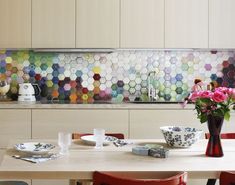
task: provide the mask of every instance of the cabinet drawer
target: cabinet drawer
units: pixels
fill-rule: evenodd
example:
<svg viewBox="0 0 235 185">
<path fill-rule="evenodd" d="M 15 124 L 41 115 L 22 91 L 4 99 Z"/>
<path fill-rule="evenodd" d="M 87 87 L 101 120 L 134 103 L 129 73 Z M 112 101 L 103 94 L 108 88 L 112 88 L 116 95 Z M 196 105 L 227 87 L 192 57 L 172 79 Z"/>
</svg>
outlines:
<svg viewBox="0 0 235 185">
<path fill-rule="evenodd" d="M 13 110 L 1 109 L 0 112 L 0 148 L 6 148 L 10 139 L 30 139 L 31 137 L 31 110 Z"/>
<path fill-rule="evenodd" d="M 53 139 L 57 138 L 58 131 L 78 132 L 83 133 L 92 133 L 94 127 L 104 128 L 108 132 L 119 132 L 124 133 L 127 138 L 128 134 L 128 110 L 32 110 L 32 137 L 36 139 L 39 138 L 44 138 Z"/>
<path fill-rule="evenodd" d="M 196 117 L 195 111 L 193 110 L 133 110 L 131 111 L 130 112 L 130 138 L 147 139 L 159 139 L 163 138 L 163 136 L 160 130 L 161 125 L 162 126 L 169 126 L 173 125 L 184 126 L 197 127 L 195 128 L 203 129 L 205 132 L 207 129 L 207 125 L 205 124 L 200 124 L 200 122 Z"/>
</svg>

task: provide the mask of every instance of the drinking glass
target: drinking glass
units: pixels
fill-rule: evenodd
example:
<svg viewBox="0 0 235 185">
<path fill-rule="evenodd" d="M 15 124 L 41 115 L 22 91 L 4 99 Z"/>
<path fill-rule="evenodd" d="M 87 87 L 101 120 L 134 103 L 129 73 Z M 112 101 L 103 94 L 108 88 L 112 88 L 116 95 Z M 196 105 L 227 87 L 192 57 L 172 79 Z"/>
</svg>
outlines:
<svg viewBox="0 0 235 185">
<path fill-rule="evenodd" d="M 60 154 L 65 155 L 69 154 L 69 146 L 71 145 L 72 139 L 71 133 L 65 132 L 59 132 L 58 135 L 58 144 L 60 148 Z"/>
<path fill-rule="evenodd" d="M 103 143 L 105 138 L 105 130 L 101 128 L 95 128 L 93 131 L 94 136 L 96 143 L 95 148 L 97 149 L 101 149 L 103 147 Z"/>
</svg>

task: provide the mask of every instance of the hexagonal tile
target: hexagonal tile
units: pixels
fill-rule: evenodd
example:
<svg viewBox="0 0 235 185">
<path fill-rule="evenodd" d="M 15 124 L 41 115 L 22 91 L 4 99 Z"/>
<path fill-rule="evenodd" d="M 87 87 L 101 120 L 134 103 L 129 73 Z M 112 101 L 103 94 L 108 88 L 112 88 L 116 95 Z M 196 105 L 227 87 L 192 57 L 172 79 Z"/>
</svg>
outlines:
<svg viewBox="0 0 235 185">
<path fill-rule="evenodd" d="M 101 77 L 100 74 L 94 74 L 93 78 L 95 79 L 93 80 L 98 80 L 96 81 L 100 80 Z"/>
<path fill-rule="evenodd" d="M 64 85 L 65 92 L 66 91 L 70 91 L 71 87 L 71 85 L 67 83 Z"/>
<path fill-rule="evenodd" d="M 59 78 L 58 77 L 54 77 L 53 76 L 52 81 L 54 84 L 58 84 L 59 82 Z"/>
<path fill-rule="evenodd" d="M 42 63 L 40 67 L 42 70 L 46 71 L 48 67 L 47 64 L 43 63 Z"/>
<path fill-rule="evenodd" d="M 211 64 L 205 64 L 204 68 L 208 71 L 210 71 L 212 68 Z"/>
</svg>

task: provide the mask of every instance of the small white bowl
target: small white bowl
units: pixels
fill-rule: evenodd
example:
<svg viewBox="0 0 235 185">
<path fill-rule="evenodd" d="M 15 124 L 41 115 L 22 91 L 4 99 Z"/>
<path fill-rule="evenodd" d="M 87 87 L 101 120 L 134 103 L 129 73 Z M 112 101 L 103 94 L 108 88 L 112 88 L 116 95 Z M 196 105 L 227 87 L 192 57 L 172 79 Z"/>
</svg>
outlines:
<svg viewBox="0 0 235 185">
<path fill-rule="evenodd" d="M 195 143 L 200 137 L 203 131 L 195 128 L 179 126 L 163 126 L 165 127 L 160 127 L 160 131 L 161 130 L 166 141 L 169 146 L 174 147 L 178 147 L 182 148 L 189 147 Z"/>
</svg>

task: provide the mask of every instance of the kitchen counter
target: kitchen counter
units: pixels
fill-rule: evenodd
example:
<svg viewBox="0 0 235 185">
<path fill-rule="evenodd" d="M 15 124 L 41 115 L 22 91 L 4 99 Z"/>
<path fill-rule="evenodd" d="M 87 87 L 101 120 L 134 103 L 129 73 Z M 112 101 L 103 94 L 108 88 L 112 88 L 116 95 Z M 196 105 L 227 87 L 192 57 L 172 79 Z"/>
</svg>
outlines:
<svg viewBox="0 0 235 185">
<path fill-rule="evenodd" d="M 0 109 L 122 109 L 126 110 L 131 109 L 162 109 L 182 109 L 181 105 L 177 103 L 168 103 L 170 102 L 164 103 L 114 103 L 108 103 L 102 102 L 104 103 L 84 104 L 71 104 L 73 103 L 59 104 L 43 103 L 39 102 L 33 103 L 20 103 L 16 101 L 11 101 L 13 102 L 0 102 Z M 195 105 L 190 104 L 185 107 L 185 109 L 193 109 Z"/>
</svg>

